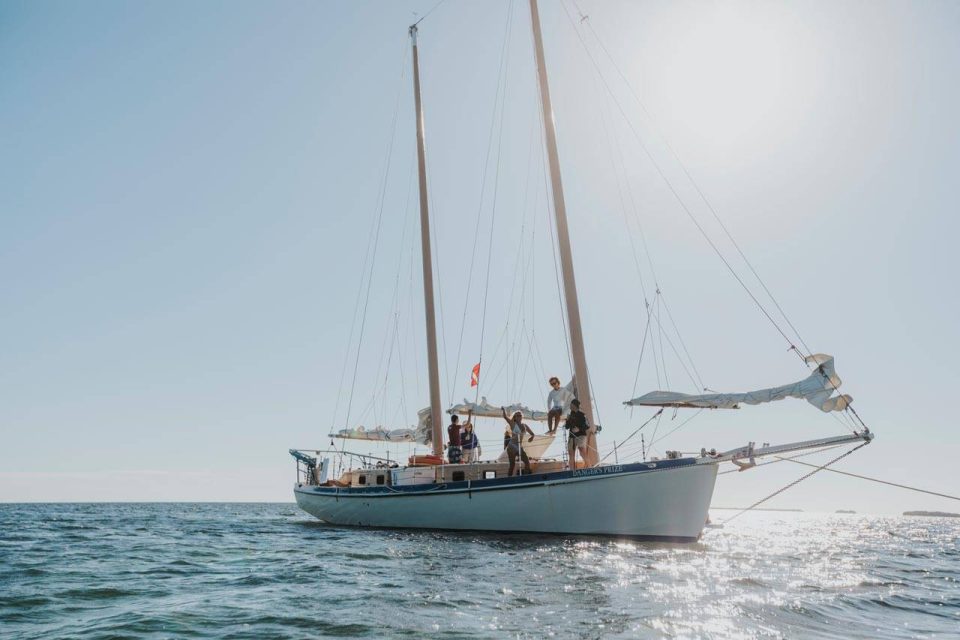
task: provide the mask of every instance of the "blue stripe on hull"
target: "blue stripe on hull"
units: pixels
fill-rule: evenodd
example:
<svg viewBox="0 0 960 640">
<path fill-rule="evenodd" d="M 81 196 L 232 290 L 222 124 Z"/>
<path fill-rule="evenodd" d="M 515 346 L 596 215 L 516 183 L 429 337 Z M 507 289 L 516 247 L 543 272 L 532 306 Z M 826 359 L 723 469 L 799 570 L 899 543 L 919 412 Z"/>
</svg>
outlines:
<svg viewBox="0 0 960 640">
<path fill-rule="evenodd" d="M 539 474 L 477 480 L 440 483 L 429 483 L 395 486 L 381 485 L 365 487 L 336 487 L 300 485 L 295 491 L 307 494 L 335 495 L 341 498 L 352 497 L 370 497 L 375 496 L 394 497 L 404 495 L 421 495 L 435 493 L 442 493 L 446 494 L 485 490 L 512 489 L 540 486 L 548 482 L 570 479 L 614 476 L 640 472 L 652 472 L 683 467 L 695 464 L 696 460 L 692 458 L 679 459 L 606 466 Z"/>
</svg>

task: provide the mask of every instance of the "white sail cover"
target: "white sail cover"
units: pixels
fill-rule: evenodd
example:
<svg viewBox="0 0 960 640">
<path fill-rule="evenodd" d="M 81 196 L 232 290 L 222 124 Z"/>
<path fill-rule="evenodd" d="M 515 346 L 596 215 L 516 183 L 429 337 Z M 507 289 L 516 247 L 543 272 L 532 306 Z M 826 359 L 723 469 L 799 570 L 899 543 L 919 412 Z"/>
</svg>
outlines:
<svg viewBox="0 0 960 640">
<path fill-rule="evenodd" d="M 523 415 L 524 419 L 536 421 L 545 421 L 547 418 L 547 412 L 535 410 L 518 403 L 508 405 L 492 405 L 487 401 L 486 397 L 482 397 L 480 403 L 474 403 L 464 399 L 463 403 L 455 405 L 446 412 L 450 414 L 466 415 L 470 413 L 477 417 L 502 417 L 501 406 L 506 412 L 508 417 L 518 411 Z"/>
<path fill-rule="evenodd" d="M 754 405 L 781 400 L 787 397 L 801 398 L 825 412 L 844 410 L 852 401 L 852 397 L 848 395 L 832 395 L 841 386 L 841 379 L 836 375 L 833 356 L 823 354 L 816 354 L 807 357 L 805 362 L 817 364 L 816 370 L 804 380 L 791 384 L 744 393 L 716 393 L 700 395 L 694 395 L 665 391 L 654 391 L 625 402 L 629 406 L 657 406 L 703 408 L 738 408 L 740 403 Z"/>
<path fill-rule="evenodd" d="M 362 425 L 352 429 L 343 429 L 328 435 L 332 438 L 351 439 L 360 440 L 394 442 L 417 442 L 422 443 L 417 437 L 417 430 L 410 428 L 401 428 L 389 430 L 383 427 L 379 426 L 373 429 L 367 429 Z"/>
<path fill-rule="evenodd" d="M 522 447 L 530 459 L 536 461 L 544 458 L 547 450 L 554 441 L 557 434 L 553 433 L 535 435 L 533 442 L 529 441 L 525 433 L 522 439 Z M 505 448 L 497 459 L 497 462 L 507 462 L 509 457 Z"/>
</svg>

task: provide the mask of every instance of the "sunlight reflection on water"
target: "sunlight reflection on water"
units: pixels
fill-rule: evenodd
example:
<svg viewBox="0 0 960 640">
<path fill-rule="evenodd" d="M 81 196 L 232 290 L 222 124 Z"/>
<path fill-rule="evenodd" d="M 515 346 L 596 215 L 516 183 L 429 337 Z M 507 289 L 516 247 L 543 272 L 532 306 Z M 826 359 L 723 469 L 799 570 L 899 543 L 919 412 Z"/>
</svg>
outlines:
<svg viewBox="0 0 960 640">
<path fill-rule="evenodd" d="M 289 505 L 0 505 L 0 628 L 18 638 L 132 636 L 241 638 L 313 636 L 387 637 L 437 634 L 459 637 L 550 637 L 867 638 L 956 637 L 960 622 L 960 523 L 955 520 L 793 513 L 749 513 L 722 528 L 708 528 L 701 543 L 691 545 L 647 544 L 595 538 L 371 530 L 331 527 L 312 520 Z M 714 520 L 728 517 L 731 512 L 716 512 Z"/>
</svg>

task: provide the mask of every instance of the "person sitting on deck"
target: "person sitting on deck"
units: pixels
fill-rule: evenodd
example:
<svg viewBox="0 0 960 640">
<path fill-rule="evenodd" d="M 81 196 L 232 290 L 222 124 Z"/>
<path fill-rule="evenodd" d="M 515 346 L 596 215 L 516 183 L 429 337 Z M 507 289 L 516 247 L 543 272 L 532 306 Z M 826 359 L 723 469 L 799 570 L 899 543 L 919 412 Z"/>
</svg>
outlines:
<svg viewBox="0 0 960 640">
<path fill-rule="evenodd" d="M 580 404 L 579 400 L 575 399 L 571 401 L 571 410 L 563 427 L 569 431 L 568 448 L 569 469 L 576 469 L 576 461 L 575 459 L 576 451 L 579 450 L 581 457 L 586 461 L 588 435 L 588 426 L 585 415 L 580 410 Z"/>
<path fill-rule="evenodd" d="M 502 415 L 509 425 L 510 433 L 510 440 L 506 448 L 509 460 L 509 467 L 508 476 L 513 476 L 516 468 L 516 461 L 518 456 L 520 457 L 523 465 L 523 473 L 530 474 L 532 471 L 528 457 L 522 446 L 522 439 L 524 432 L 529 434 L 529 441 L 534 440 L 534 433 L 527 425 L 522 422 L 522 414 L 519 410 L 513 414 L 512 418 L 508 418 L 506 413 L 505 408 L 501 407 Z"/>
<path fill-rule="evenodd" d="M 461 439 L 464 463 L 473 463 L 478 461 L 480 446 L 478 438 L 470 421 L 468 415 L 468 421 L 463 426 L 463 432 L 461 435 Z"/>
<path fill-rule="evenodd" d="M 448 427 L 448 443 L 447 456 L 450 464 L 460 464 L 462 456 L 460 427 L 459 422 L 459 416 L 455 414 L 451 416 L 451 423 Z"/>
<path fill-rule="evenodd" d="M 549 383 L 552 389 L 548 395 L 547 402 L 548 406 L 547 423 L 548 429 L 547 433 L 555 433 L 559 426 L 562 415 L 568 410 L 570 403 L 574 398 L 573 393 L 568 389 L 560 386 L 560 381 L 556 376 L 549 378 Z"/>
</svg>

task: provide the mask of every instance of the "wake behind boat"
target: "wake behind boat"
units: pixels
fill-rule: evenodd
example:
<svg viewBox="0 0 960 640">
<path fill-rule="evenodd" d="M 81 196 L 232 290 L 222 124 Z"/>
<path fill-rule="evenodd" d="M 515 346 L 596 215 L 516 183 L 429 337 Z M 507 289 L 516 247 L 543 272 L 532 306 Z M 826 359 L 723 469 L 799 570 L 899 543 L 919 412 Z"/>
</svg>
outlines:
<svg viewBox="0 0 960 640">
<path fill-rule="evenodd" d="M 297 459 L 298 479 L 294 491 L 299 507 L 321 520 L 338 525 L 490 531 L 612 535 L 657 540 L 688 542 L 698 540 L 706 523 L 719 466 L 727 462 L 742 470 L 756 466 L 756 459 L 793 452 L 826 450 L 849 444 L 860 448 L 874 437 L 862 422 L 850 434 L 773 446 L 750 443 L 724 452 L 703 448 L 698 456 L 667 452 L 666 459 L 647 458 L 645 448 L 638 461 L 619 463 L 616 446 L 613 461 L 601 459 L 580 312 L 537 0 L 529 0 L 543 132 L 550 180 L 550 200 L 554 217 L 572 381 L 564 388 L 572 400 L 557 402 L 544 412 L 519 404 L 502 407 L 477 398 L 446 410 L 452 416 L 504 418 L 508 426 L 503 448 L 494 459 L 461 461 L 460 427 L 453 421 L 445 452 L 437 342 L 423 107 L 421 99 L 417 24 L 410 27 L 416 119 L 421 248 L 430 406 L 420 412 L 417 428 L 398 429 L 350 427 L 330 434 L 334 439 L 431 445 L 431 455 L 412 455 L 404 464 L 387 456 L 372 456 L 334 448 L 329 450 L 299 449 L 289 452 Z M 731 409 L 793 397 L 806 400 L 823 412 L 853 414 L 850 396 L 841 394 L 832 356 L 812 353 L 802 357 L 812 372 L 800 382 L 744 393 L 686 394 L 657 390 L 623 403 L 631 407 L 658 407 L 657 419 L 665 408 Z M 569 444 L 560 455 L 549 456 L 560 414 L 570 429 Z M 534 435 L 524 421 L 548 421 L 548 434 Z M 479 380 L 480 363 L 474 367 L 474 384 Z"/>
</svg>

